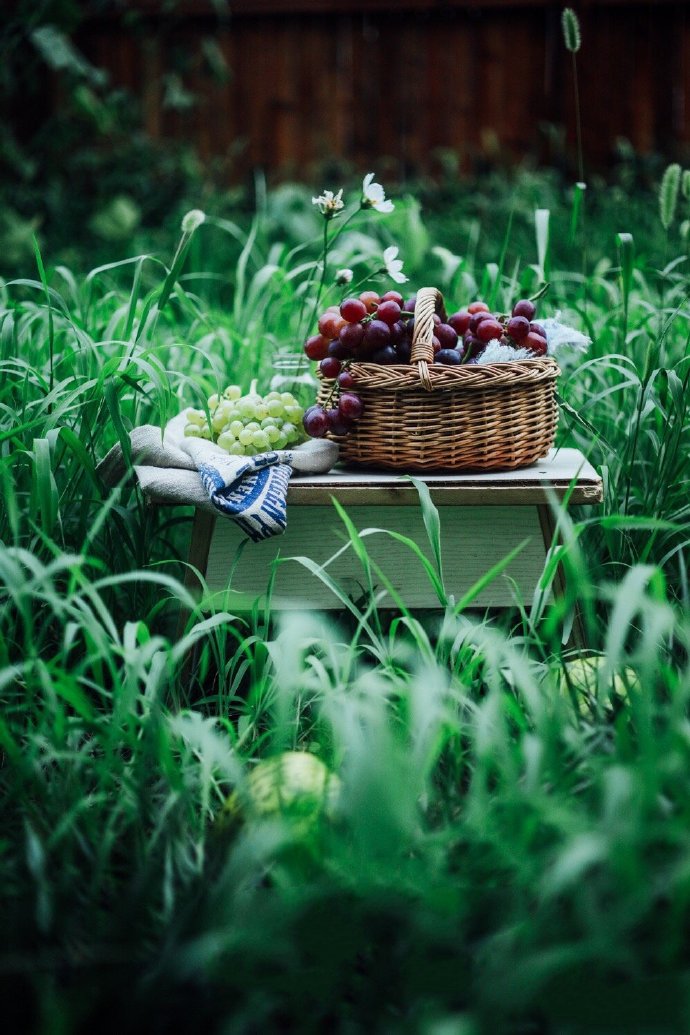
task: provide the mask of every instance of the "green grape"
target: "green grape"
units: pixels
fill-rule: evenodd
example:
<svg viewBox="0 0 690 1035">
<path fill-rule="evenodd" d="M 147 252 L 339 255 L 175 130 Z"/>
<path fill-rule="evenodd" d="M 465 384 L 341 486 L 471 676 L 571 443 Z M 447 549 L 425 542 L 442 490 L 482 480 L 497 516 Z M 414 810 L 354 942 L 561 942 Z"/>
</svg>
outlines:
<svg viewBox="0 0 690 1035">
<path fill-rule="evenodd" d="M 252 446 L 259 452 L 263 452 L 268 449 L 270 445 L 270 441 L 265 431 L 258 430 L 253 432 L 252 437 Z"/>
<path fill-rule="evenodd" d="M 253 418 L 256 413 L 257 403 L 258 397 L 254 396 L 246 396 L 238 401 L 237 407 L 240 414 L 244 417 Z"/>
<path fill-rule="evenodd" d="M 291 392 L 270 391 L 263 397 L 256 392 L 256 382 L 252 382 L 250 390 L 244 395 L 239 385 L 228 385 L 221 395 L 213 393 L 208 400 L 211 421 L 210 427 L 204 411 L 190 408 L 185 411 L 187 421 L 184 431 L 185 436 L 214 441 L 227 452 L 233 455 L 253 455 L 271 448 L 282 449 L 303 439 L 301 427 L 304 411 Z"/>
<path fill-rule="evenodd" d="M 212 426 L 214 433 L 218 434 L 228 423 L 227 415 L 223 407 L 218 406 L 214 412 L 212 418 Z"/>
<path fill-rule="evenodd" d="M 185 415 L 189 424 L 192 424 L 198 426 L 202 426 L 206 421 L 206 417 L 204 411 L 190 408 L 185 411 Z"/>
<path fill-rule="evenodd" d="M 304 410 L 300 405 L 297 404 L 293 405 L 285 405 L 285 415 L 289 422 L 297 425 L 301 423 L 302 418 L 304 415 Z"/>
<path fill-rule="evenodd" d="M 231 447 L 236 443 L 236 437 L 227 431 L 223 431 L 218 437 L 217 444 L 223 449 L 229 452 Z"/>
</svg>

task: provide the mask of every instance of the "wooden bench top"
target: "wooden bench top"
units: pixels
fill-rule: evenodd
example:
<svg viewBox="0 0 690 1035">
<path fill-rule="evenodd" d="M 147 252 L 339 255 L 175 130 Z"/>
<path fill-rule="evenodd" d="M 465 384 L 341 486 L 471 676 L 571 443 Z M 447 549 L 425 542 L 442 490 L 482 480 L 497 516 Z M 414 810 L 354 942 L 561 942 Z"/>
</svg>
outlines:
<svg viewBox="0 0 690 1035">
<path fill-rule="evenodd" d="M 423 474 L 418 475 L 429 487 L 432 500 L 439 505 L 535 505 L 547 503 L 554 495 L 558 500 L 567 496 L 571 504 L 601 503 L 603 496 L 602 479 L 580 451 L 573 449 L 551 450 L 549 455 L 533 466 L 512 471 Z M 417 491 L 408 474 L 364 469 L 349 469 L 337 467 L 326 474 L 293 476 L 289 484 L 288 499 L 289 505 L 306 505 L 323 504 L 333 495 L 344 505 L 370 504 L 385 505 L 407 505 L 417 503 Z"/>
<path fill-rule="evenodd" d="M 422 474 L 418 475 L 429 487 L 432 499 L 438 506 L 485 506 L 542 505 L 567 496 L 570 504 L 597 504 L 603 500 L 602 479 L 580 451 L 573 449 L 552 450 L 547 457 L 532 466 L 511 471 Z M 369 505 L 414 506 L 418 501 L 418 495 L 408 473 L 359 468 L 348 469 L 337 466 L 327 474 L 293 476 L 290 480 L 287 499 L 290 507 L 302 505 L 329 505 L 332 495 L 345 506 Z M 203 490 L 197 471 L 182 470 L 176 471 L 174 492 L 169 485 L 169 472 L 153 467 L 134 467 L 148 502 L 155 505 L 172 505 L 195 499 L 197 508 L 215 515 L 217 512 Z"/>
</svg>

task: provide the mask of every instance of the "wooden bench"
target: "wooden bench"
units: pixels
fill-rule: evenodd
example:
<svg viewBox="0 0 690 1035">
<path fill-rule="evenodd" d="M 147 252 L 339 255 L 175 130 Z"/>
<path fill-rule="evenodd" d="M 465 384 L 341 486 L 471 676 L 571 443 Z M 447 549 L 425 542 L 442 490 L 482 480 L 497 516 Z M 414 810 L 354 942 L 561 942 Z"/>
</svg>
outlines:
<svg viewBox="0 0 690 1035">
<path fill-rule="evenodd" d="M 431 557 L 416 486 L 404 473 L 336 468 L 327 475 L 292 477 L 288 495 L 288 528 L 284 535 L 240 549 L 244 537 L 232 520 L 196 510 L 188 561 L 203 574 L 211 591 L 233 590 L 225 605 L 235 609 L 250 606 L 266 589 L 273 572 L 275 576 L 271 601 L 273 609 L 342 609 L 342 603 L 325 584 L 306 567 L 293 560 L 273 566 L 274 559 L 304 556 L 322 566 L 353 599 L 361 595 L 365 575 L 351 548 L 329 562 L 348 537 L 331 499 L 338 499 L 359 531 L 372 528 L 393 530 L 413 539 Z M 447 590 L 457 600 L 483 575 L 527 538 L 528 542 L 502 573 L 479 593 L 472 605 L 481 608 L 515 606 L 516 594 L 529 606 L 554 537 L 553 500 L 568 499 L 569 505 L 598 504 L 603 498 L 601 478 L 578 450 L 561 449 L 530 468 L 497 473 L 423 474 L 433 502 L 439 508 L 444 578 Z M 380 566 L 408 608 L 438 608 L 439 601 L 420 562 L 408 546 L 381 532 L 369 535 L 365 541 L 368 554 Z"/>
</svg>

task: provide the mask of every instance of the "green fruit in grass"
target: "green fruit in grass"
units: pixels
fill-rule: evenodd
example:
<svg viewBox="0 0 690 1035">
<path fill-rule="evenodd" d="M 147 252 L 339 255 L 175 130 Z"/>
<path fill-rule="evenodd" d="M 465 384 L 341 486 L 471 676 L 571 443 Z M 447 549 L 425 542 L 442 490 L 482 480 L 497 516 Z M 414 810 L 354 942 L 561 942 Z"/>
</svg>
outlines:
<svg viewBox="0 0 690 1035">
<path fill-rule="evenodd" d="M 283 818 L 303 832 L 314 830 L 322 820 L 333 817 L 340 791 L 340 779 L 319 759 L 309 752 L 289 751 L 258 763 L 249 775 L 244 786 L 231 794 L 223 808 L 223 822 Z"/>
<path fill-rule="evenodd" d="M 608 669 L 608 659 L 603 655 L 581 655 L 565 663 L 560 679 L 560 692 L 576 696 L 579 710 L 583 715 L 590 711 L 600 699 L 614 705 L 625 703 L 629 698 L 630 693 L 641 689 L 638 674 L 628 666 L 612 674 Z"/>
</svg>

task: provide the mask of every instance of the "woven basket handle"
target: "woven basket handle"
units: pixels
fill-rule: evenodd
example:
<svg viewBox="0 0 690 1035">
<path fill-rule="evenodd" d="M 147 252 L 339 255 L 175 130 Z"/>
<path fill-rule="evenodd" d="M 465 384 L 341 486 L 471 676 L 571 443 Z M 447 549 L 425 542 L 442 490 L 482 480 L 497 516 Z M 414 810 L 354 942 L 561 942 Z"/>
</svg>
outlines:
<svg viewBox="0 0 690 1035">
<path fill-rule="evenodd" d="M 429 374 L 428 366 L 433 363 L 434 357 L 432 341 L 434 328 L 433 317 L 435 312 L 441 309 L 443 301 L 441 292 L 432 287 L 420 288 L 417 294 L 414 318 L 413 338 L 411 348 L 411 363 L 417 365 L 422 386 L 429 391 L 434 390 Z"/>
</svg>

